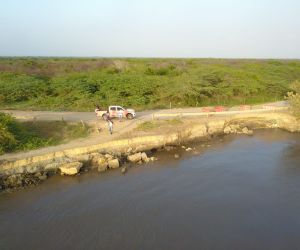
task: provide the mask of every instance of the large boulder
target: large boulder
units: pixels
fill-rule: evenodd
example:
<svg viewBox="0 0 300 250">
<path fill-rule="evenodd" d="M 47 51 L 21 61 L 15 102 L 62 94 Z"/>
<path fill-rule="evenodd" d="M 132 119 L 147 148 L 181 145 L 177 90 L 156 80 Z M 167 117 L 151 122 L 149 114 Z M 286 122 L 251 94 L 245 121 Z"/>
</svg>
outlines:
<svg viewBox="0 0 300 250">
<path fill-rule="evenodd" d="M 106 162 L 102 164 L 99 164 L 97 168 L 98 170 L 98 172 L 105 172 L 108 168 L 108 163 Z"/>
<path fill-rule="evenodd" d="M 99 172 L 103 172 L 107 170 L 108 168 L 108 163 L 105 158 L 99 158 L 96 164 L 97 167 Z"/>
<path fill-rule="evenodd" d="M 60 166 L 59 168 L 62 174 L 67 175 L 76 175 L 80 170 L 83 164 L 80 162 L 72 162 L 70 163 L 65 163 L 61 165 Z"/>
<path fill-rule="evenodd" d="M 109 160 L 108 163 L 109 168 L 113 169 L 118 168 L 120 167 L 119 160 L 117 159 L 111 159 L 113 160 Z"/>
<path fill-rule="evenodd" d="M 242 129 L 242 133 L 248 135 L 253 135 L 253 131 L 248 129 L 249 128 L 245 127 Z"/>
<path fill-rule="evenodd" d="M 148 163 L 150 160 L 145 152 L 143 152 L 142 154 L 141 152 L 141 157 L 142 161 Z"/>
<path fill-rule="evenodd" d="M 102 154 L 96 153 L 97 154 L 93 154 L 92 153 L 91 158 L 90 164 L 92 168 L 96 168 L 100 166 L 102 166 L 106 164 L 107 166 L 107 159 Z"/>
<path fill-rule="evenodd" d="M 139 153 L 136 153 L 132 155 L 129 155 L 127 158 L 128 161 L 132 163 L 136 163 L 142 160 L 142 155 L 139 151 Z"/>
<path fill-rule="evenodd" d="M 227 134 L 233 133 L 232 132 L 230 126 L 226 126 L 224 129 L 224 133 Z"/>
</svg>

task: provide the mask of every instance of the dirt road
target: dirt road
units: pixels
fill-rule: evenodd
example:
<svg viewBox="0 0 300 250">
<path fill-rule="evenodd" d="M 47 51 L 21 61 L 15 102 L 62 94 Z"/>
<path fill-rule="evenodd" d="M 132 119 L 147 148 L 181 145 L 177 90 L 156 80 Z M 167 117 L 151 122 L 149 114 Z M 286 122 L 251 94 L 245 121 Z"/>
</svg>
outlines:
<svg viewBox="0 0 300 250">
<path fill-rule="evenodd" d="M 60 120 L 64 120 L 70 122 L 79 122 L 81 121 L 89 123 L 91 122 L 95 122 L 101 118 L 95 116 L 95 112 L 63 112 L 41 111 L 28 111 L 8 110 L 4 110 L 0 112 L 10 113 L 19 120 L 24 120 L 22 121 L 31 120 L 44 120 L 49 121 Z M 188 114 L 197 113 L 201 113 L 201 107 L 195 107 L 191 108 L 168 109 L 152 110 L 137 112 L 136 120 L 146 120 L 152 118 L 152 115 L 158 114 L 161 118 L 165 114 L 175 114 L 190 113 Z M 260 105 L 256 105 L 251 107 L 252 110 L 263 110 L 267 107 L 271 107 L 278 108 L 285 107 L 288 105 L 284 100 L 279 102 L 262 104 Z M 227 110 L 229 111 L 239 111 L 239 107 L 238 106 L 232 107 Z M 226 112 L 221 112 L 225 114 L 226 116 Z"/>
</svg>

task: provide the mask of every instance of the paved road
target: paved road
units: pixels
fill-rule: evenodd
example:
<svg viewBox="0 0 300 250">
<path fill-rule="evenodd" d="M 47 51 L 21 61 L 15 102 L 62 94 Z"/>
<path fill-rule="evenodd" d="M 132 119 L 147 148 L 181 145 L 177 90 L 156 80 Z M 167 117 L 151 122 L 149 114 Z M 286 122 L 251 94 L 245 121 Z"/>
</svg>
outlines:
<svg viewBox="0 0 300 250">
<path fill-rule="evenodd" d="M 31 120 L 44 120 L 48 121 L 63 120 L 71 122 L 78 122 L 82 121 L 87 123 L 96 121 L 100 117 L 96 117 L 95 112 L 62 112 L 40 111 L 29 111 L 7 110 L 3 110 L 2 112 L 10 113 L 11 114 L 18 119 L 26 121 Z M 202 108 L 198 107 L 194 107 L 192 108 L 168 109 L 155 110 L 151 110 L 147 111 L 137 112 L 137 116 L 138 120 L 143 120 L 150 119 L 153 114 L 157 117 L 162 117 L 168 114 L 180 114 L 185 113 L 191 116 L 196 112 L 199 116 Z M 252 106 L 252 110 L 263 110 L 266 106 L 278 108 L 287 107 L 287 103 L 284 101 L 279 101 L 281 102 L 269 103 L 260 105 Z M 227 110 L 230 111 L 239 111 L 239 107 L 232 107 Z M 226 115 L 226 112 L 222 112 L 222 114 Z M 241 114 L 245 111 L 240 111 Z M 220 113 L 217 114 L 220 115 Z"/>
</svg>

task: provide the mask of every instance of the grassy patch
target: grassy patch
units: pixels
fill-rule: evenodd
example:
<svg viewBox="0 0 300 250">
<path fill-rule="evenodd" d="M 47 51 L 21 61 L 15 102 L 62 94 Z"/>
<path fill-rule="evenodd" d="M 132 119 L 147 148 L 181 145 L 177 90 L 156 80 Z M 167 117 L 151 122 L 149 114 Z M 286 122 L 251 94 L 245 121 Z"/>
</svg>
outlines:
<svg viewBox="0 0 300 250">
<path fill-rule="evenodd" d="M 162 120 L 146 121 L 139 124 L 136 129 L 139 131 L 149 131 L 154 130 L 160 128 L 174 126 L 179 125 L 183 123 L 181 120 L 176 118 L 177 119 L 166 120 Z"/>
<path fill-rule="evenodd" d="M 137 130 L 140 131 L 147 131 L 155 129 L 159 127 L 160 125 L 159 126 L 158 122 L 152 121 L 146 121 L 142 123 L 141 123 L 137 126 Z"/>
<path fill-rule="evenodd" d="M 182 120 L 178 118 L 173 118 L 175 119 L 168 120 L 165 122 L 169 125 L 179 125 L 183 123 L 183 121 Z"/>
<path fill-rule="evenodd" d="M 9 115 L 0 113 L 0 154 L 25 150 L 30 150 L 48 146 L 55 145 L 66 142 L 70 140 L 78 138 L 87 136 L 89 133 L 89 127 L 80 123 L 76 124 L 70 124 L 63 121 L 53 121 L 49 122 L 39 121 L 26 122 L 22 123 L 18 122 L 13 118 Z"/>
</svg>

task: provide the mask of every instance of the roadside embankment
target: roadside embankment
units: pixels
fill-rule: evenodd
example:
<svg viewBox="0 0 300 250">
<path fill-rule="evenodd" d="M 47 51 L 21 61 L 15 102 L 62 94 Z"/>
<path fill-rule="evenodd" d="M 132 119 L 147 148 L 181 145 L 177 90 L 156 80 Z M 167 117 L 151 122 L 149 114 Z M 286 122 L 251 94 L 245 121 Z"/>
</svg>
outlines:
<svg viewBox="0 0 300 250">
<path fill-rule="evenodd" d="M 1 189 L 20 187 L 32 184 L 36 184 L 46 179 L 53 174 L 60 173 L 64 175 L 74 175 L 84 171 L 95 168 L 100 172 L 121 167 L 122 167 L 122 172 L 126 172 L 126 168 L 127 164 L 145 163 L 156 159 L 150 155 L 154 150 L 168 146 L 175 146 L 195 140 L 202 140 L 206 141 L 215 136 L 229 134 L 244 134 L 251 135 L 255 129 L 276 128 L 283 129 L 292 132 L 300 132 L 300 122 L 294 117 L 286 113 L 271 113 L 249 114 L 236 115 L 229 117 L 207 118 L 200 121 L 196 120 L 177 127 L 173 125 L 171 130 L 166 132 L 158 128 L 157 130 L 147 134 L 127 137 L 129 138 L 118 139 L 94 145 L 74 148 L 42 154 L 33 155 L 27 158 L 2 160 L 0 163 L 0 185 Z"/>
</svg>

